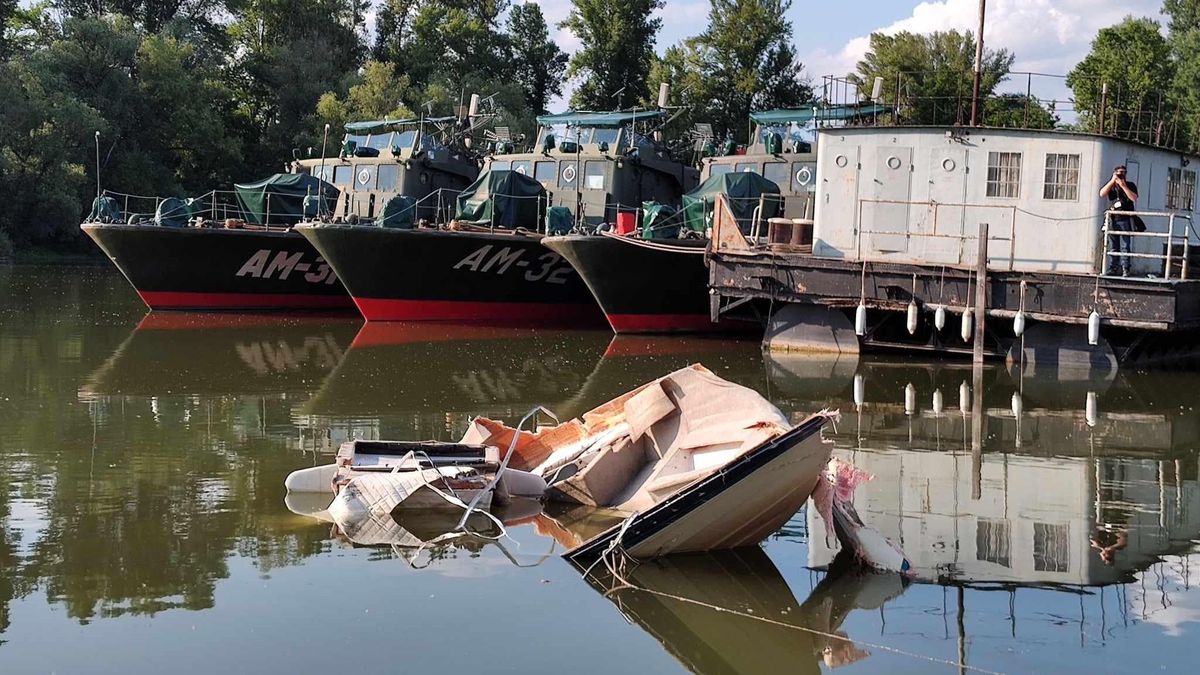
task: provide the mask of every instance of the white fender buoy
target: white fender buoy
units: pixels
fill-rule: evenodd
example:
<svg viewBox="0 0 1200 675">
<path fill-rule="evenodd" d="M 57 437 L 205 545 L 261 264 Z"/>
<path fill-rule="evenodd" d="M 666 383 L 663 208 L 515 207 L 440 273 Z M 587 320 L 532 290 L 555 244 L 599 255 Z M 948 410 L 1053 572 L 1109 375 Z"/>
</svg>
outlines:
<svg viewBox="0 0 1200 675">
<path fill-rule="evenodd" d="M 867 310 L 865 305 L 860 303 L 856 308 L 855 319 L 855 332 L 857 336 L 864 336 L 866 331 Z"/>
<path fill-rule="evenodd" d="M 916 390 L 912 383 L 908 383 L 905 388 L 904 393 L 904 410 L 906 415 L 911 416 L 915 413 L 916 407 Z"/>
<path fill-rule="evenodd" d="M 1094 309 L 1089 316 L 1088 321 L 1088 343 L 1093 346 L 1097 345 L 1099 341 L 1100 327 L 1100 316 Z"/>
<path fill-rule="evenodd" d="M 1013 330 L 1015 337 L 1021 337 L 1025 329 L 1026 318 L 1023 311 L 1018 311 L 1014 318 L 1013 325 Z"/>
<path fill-rule="evenodd" d="M 856 406 L 861 408 L 865 399 L 865 382 L 863 376 L 860 374 L 855 374 L 853 381 L 853 399 Z"/>
<path fill-rule="evenodd" d="M 941 415 L 944 409 L 943 395 L 939 388 L 933 392 L 932 399 L 932 408 L 935 415 Z"/>
<path fill-rule="evenodd" d="M 973 312 L 969 309 L 965 309 L 962 315 L 960 330 L 960 336 L 964 342 L 970 342 L 973 331 Z"/>
<path fill-rule="evenodd" d="M 941 331 L 945 327 L 946 321 L 946 311 L 944 306 L 939 305 L 935 308 L 934 317 L 934 325 L 937 331 Z"/>
<path fill-rule="evenodd" d="M 914 300 L 911 300 L 907 309 L 907 329 L 910 335 L 915 334 L 918 324 L 918 320 L 919 316 L 918 311 L 918 307 Z"/>
<path fill-rule="evenodd" d="M 960 384 L 959 393 L 959 408 L 962 413 L 970 413 L 970 388 L 965 380 Z"/>
<path fill-rule="evenodd" d="M 1014 392 L 1011 399 L 1011 407 L 1014 417 L 1019 419 L 1022 415 L 1023 411 L 1023 401 L 1019 392 Z"/>
<path fill-rule="evenodd" d="M 1097 406 L 1097 394 L 1093 391 L 1089 391 L 1086 396 L 1085 411 L 1085 421 L 1089 427 L 1095 427 L 1098 419 Z"/>
</svg>

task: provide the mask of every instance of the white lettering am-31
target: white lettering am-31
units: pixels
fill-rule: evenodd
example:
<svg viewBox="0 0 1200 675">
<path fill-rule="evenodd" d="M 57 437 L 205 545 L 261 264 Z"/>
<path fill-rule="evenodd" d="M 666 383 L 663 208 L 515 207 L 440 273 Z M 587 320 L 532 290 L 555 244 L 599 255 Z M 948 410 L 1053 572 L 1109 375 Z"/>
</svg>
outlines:
<svg viewBox="0 0 1200 675">
<path fill-rule="evenodd" d="M 512 268 L 524 271 L 523 278 L 527 281 L 534 282 L 543 281 L 554 284 L 565 284 L 568 276 L 574 271 L 557 253 L 546 251 L 536 256 L 533 261 L 523 259 L 526 249 L 518 247 L 498 247 L 488 244 L 470 253 L 454 265 L 452 269 L 504 275 Z"/>
<path fill-rule="evenodd" d="M 251 256 L 235 274 L 239 277 L 247 276 L 251 278 L 288 280 L 292 273 L 303 274 L 303 280 L 313 284 L 334 284 L 337 280 L 336 274 L 323 258 L 318 255 L 313 262 L 305 261 L 305 252 L 274 251 L 267 249 L 261 249 Z"/>
</svg>

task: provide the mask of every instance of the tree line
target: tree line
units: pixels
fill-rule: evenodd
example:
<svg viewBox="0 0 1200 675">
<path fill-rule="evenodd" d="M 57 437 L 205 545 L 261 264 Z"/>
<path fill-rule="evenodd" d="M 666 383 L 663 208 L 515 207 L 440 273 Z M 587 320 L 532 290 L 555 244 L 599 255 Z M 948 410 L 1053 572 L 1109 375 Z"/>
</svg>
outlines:
<svg viewBox="0 0 1200 675">
<path fill-rule="evenodd" d="M 149 195 L 194 195 L 279 171 L 297 149 L 319 147 L 325 123 L 338 135 L 344 122 L 421 114 L 450 115 L 472 92 L 484 95 L 501 122 L 519 134 L 533 131 L 533 118 L 569 89 L 572 108 L 604 110 L 654 104 L 659 82 L 672 82 L 677 134 L 696 122 L 710 122 L 718 135 L 748 141 L 748 116 L 754 110 L 803 106 L 834 93 L 813 83 L 797 56 L 788 0 L 710 0 L 707 24 L 700 33 L 657 51 L 664 0 L 577 0 L 560 26 L 549 25 L 537 3 L 508 0 L 42 0 L 31 5 L 0 0 L 0 254 L 27 247 L 87 250 L 77 227 L 96 188 L 96 131 L 102 184 L 117 191 Z M 1131 17 L 1098 33 L 1091 52 L 1067 78 L 1078 126 L 1193 150 L 1200 132 L 1200 0 L 1165 0 L 1166 34 L 1154 20 Z M 853 73 L 840 80 L 858 99 L 869 98 L 880 79 L 879 100 L 898 109 L 880 123 L 963 124 L 968 119 L 975 40 L 969 32 L 871 34 L 870 49 Z M 1029 95 L 996 93 L 1010 75 L 1015 56 L 1005 48 L 985 52 L 983 122 L 991 126 L 1063 127 L 1056 104 Z M 580 49 L 568 56 L 551 39 L 556 27 L 576 35 Z"/>
</svg>

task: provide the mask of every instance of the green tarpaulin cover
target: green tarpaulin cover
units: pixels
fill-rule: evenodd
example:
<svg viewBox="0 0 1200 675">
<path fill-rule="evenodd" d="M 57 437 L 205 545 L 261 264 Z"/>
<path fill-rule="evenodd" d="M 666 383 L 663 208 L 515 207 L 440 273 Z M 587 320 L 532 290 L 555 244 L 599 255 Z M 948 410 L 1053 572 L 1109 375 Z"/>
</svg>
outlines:
<svg viewBox="0 0 1200 675">
<path fill-rule="evenodd" d="M 117 201 L 114 197 L 102 196 L 94 199 L 91 211 L 85 222 L 122 223 L 122 215 Z"/>
<path fill-rule="evenodd" d="M 397 195 L 390 198 L 385 202 L 382 210 L 375 220 L 375 224 L 381 227 L 399 229 L 412 229 L 415 221 L 416 201 L 413 197 L 406 195 Z"/>
<path fill-rule="evenodd" d="M 567 234 L 573 229 L 574 221 L 572 214 L 569 208 L 564 206 L 553 206 L 548 209 L 547 218 L 547 233 L 551 235 L 562 235 Z"/>
<path fill-rule="evenodd" d="M 490 170 L 483 173 L 457 197 L 455 219 L 479 225 L 500 227 L 510 229 L 520 227 L 538 229 L 545 200 L 545 190 L 541 183 L 516 171 L 504 170 Z"/>
<path fill-rule="evenodd" d="M 336 187 L 309 174 L 280 173 L 255 182 L 235 185 L 237 199 L 247 221 L 252 223 L 265 224 L 269 218 L 270 224 L 292 224 L 301 220 L 304 213 L 304 198 L 309 195 L 322 195 L 329 205 L 336 203 L 339 192 Z"/>
<path fill-rule="evenodd" d="M 647 239 L 673 239 L 679 236 L 681 219 L 677 216 L 674 208 L 670 205 L 652 201 L 642 203 L 641 237 Z"/>
<path fill-rule="evenodd" d="M 154 221 L 157 225 L 165 227 L 186 227 L 190 216 L 184 200 L 174 197 L 168 197 L 159 202 L 155 215 Z"/>
<path fill-rule="evenodd" d="M 778 185 L 755 172 L 732 172 L 710 177 L 696 188 L 682 197 L 684 213 L 684 225 L 694 232 L 705 233 L 711 225 L 711 216 L 717 194 L 725 194 L 731 209 L 743 233 L 750 233 L 752 217 L 762 195 L 778 195 L 780 191 Z M 763 201 L 763 211 L 760 217 L 764 220 L 777 216 L 782 208 L 782 200 L 769 198 Z"/>
</svg>

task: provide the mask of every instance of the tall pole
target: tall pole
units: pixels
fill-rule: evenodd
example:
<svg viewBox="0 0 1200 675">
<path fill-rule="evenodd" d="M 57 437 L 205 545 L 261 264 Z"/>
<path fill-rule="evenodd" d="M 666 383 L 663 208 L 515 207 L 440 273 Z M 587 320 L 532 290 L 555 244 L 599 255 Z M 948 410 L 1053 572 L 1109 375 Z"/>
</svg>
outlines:
<svg viewBox="0 0 1200 675">
<path fill-rule="evenodd" d="M 326 147 L 330 124 L 326 123 L 324 127 L 321 156 L 320 180 L 326 182 L 331 182 L 325 172 Z M 325 202 L 326 196 L 322 185 L 318 185 L 319 194 L 318 199 L 318 215 L 325 215 Z"/>
<path fill-rule="evenodd" d="M 95 130 L 95 159 L 96 181 L 96 198 L 99 199 L 101 195 L 100 160 L 100 130 Z"/>
<path fill-rule="evenodd" d="M 978 126 L 980 109 L 979 102 L 984 53 L 984 32 L 986 8 L 986 0 L 979 0 L 979 24 L 976 39 L 976 53 L 973 78 L 971 116 L 971 126 Z"/>
</svg>

